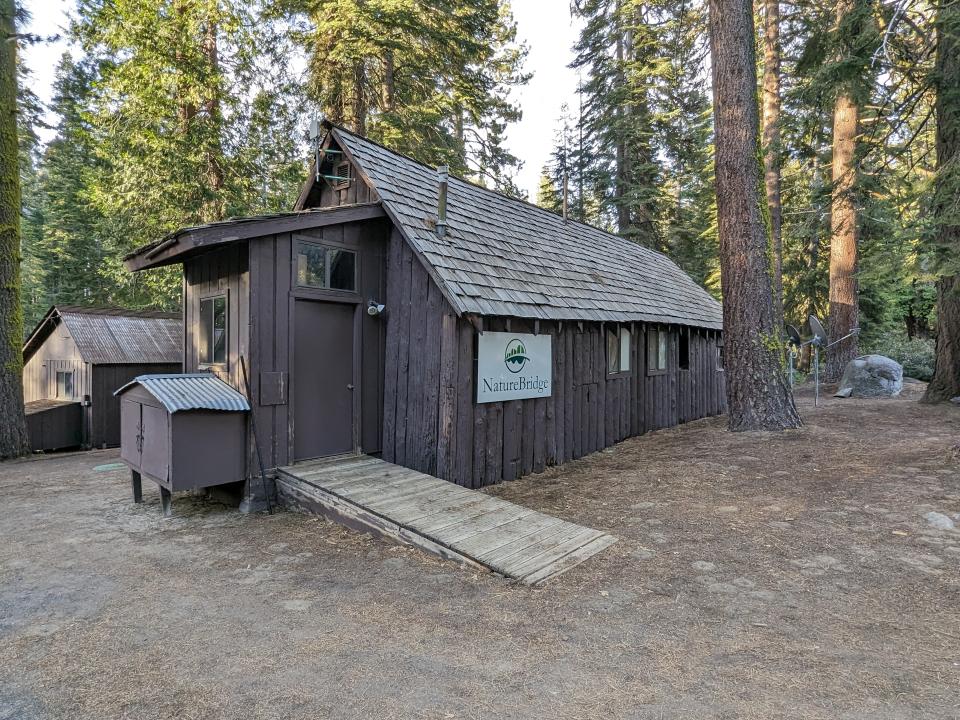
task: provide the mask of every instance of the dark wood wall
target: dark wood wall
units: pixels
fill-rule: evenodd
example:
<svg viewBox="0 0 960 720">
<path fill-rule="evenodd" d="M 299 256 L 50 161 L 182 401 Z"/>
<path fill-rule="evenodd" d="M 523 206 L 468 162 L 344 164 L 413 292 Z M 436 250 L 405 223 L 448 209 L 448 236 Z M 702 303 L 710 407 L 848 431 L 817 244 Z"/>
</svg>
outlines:
<svg viewBox="0 0 960 720">
<path fill-rule="evenodd" d="M 120 445 L 121 436 L 120 421 L 120 398 L 112 394 L 118 389 L 140 375 L 177 373 L 181 372 L 181 364 L 164 364 L 124 364 L 94 365 L 92 369 L 91 416 L 91 425 L 89 433 L 89 444 L 93 447 L 115 447 Z"/>
<path fill-rule="evenodd" d="M 664 325 L 669 334 L 668 371 L 648 375 L 645 361 L 646 325 L 631 323 L 631 372 L 614 376 L 607 376 L 605 325 L 600 323 L 526 321 L 513 318 L 483 318 L 483 329 L 494 331 L 537 332 L 553 335 L 553 392 L 552 397 L 483 404 L 475 404 L 476 329 L 467 319 L 458 318 L 407 244 L 394 232 L 388 257 L 387 320 L 383 458 L 473 488 L 519 477 L 602 449 L 631 436 L 724 412 L 723 372 L 717 369 L 718 332 Z M 680 332 L 689 332 L 689 369 L 678 368 Z"/>
<path fill-rule="evenodd" d="M 235 388 L 243 389 L 239 360 L 242 355 L 249 363 L 250 279 L 247 242 L 236 242 L 187 260 L 184 264 L 184 296 L 183 303 L 184 325 L 184 371 L 188 373 L 209 368 Z M 202 367 L 199 362 L 200 304 L 202 299 L 224 293 L 227 298 L 227 362 L 225 366 Z"/>
<path fill-rule="evenodd" d="M 293 333 L 297 301 L 340 302 L 355 306 L 355 327 L 359 348 L 355 386 L 360 415 L 358 444 L 361 451 L 374 453 L 380 450 L 383 398 L 383 320 L 366 315 L 367 300 L 374 299 L 382 302 L 385 296 L 384 255 L 386 249 L 389 225 L 385 220 L 341 224 L 295 234 L 283 234 L 256 239 L 250 242 L 250 355 L 248 365 L 262 452 L 267 467 L 281 466 L 293 461 L 294 405 L 299 399 L 296 388 L 296 370 L 293 366 L 295 337 Z M 358 252 L 359 264 L 358 291 L 351 294 L 297 287 L 294 278 L 294 244 L 298 238 L 320 242 L 328 246 L 349 248 Z"/>
<path fill-rule="evenodd" d="M 184 264 L 185 372 L 210 369 L 241 392 L 245 392 L 240 366 L 241 356 L 246 363 L 257 433 L 265 467 L 283 466 L 293 461 L 294 404 L 297 400 L 295 370 L 292 362 L 295 339 L 292 332 L 297 299 L 351 303 L 356 309 L 356 327 L 362 350 L 356 385 L 362 420 L 358 428 L 360 450 L 377 453 L 380 449 L 383 400 L 382 396 L 383 320 L 366 315 L 366 300 L 385 298 L 384 256 L 390 224 L 385 219 L 341 224 L 292 234 L 288 233 L 267 236 L 241 242 L 188 259 Z M 317 241 L 329 246 L 342 246 L 359 252 L 359 292 L 347 296 L 343 293 L 296 287 L 293 246 L 298 238 Z M 226 292 L 228 297 L 228 349 L 226 366 L 202 367 L 199 363 L 199 310 L 201 298 Z M 247 475 L 258 472 L 253 434 L 249 433 Z"/>
</svg>

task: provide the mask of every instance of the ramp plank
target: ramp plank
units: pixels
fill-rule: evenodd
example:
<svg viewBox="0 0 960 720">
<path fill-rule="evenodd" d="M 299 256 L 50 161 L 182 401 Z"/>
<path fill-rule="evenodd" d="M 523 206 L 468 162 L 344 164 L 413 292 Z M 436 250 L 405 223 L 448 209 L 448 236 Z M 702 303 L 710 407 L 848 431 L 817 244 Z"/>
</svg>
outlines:
<svg viewBox="0 0 960 720">
<path fill-rule="evenodd" d="M 587 528 L 366 455 L 343 455 L 278 468 L 278 489 L 288 505 L 322 514 L 348 527 L 412 545 L 469 567 L 484 568 L 531 585 L 545 583 L 613 544 L 617 539 L 598 530 Z"/>
</svg>

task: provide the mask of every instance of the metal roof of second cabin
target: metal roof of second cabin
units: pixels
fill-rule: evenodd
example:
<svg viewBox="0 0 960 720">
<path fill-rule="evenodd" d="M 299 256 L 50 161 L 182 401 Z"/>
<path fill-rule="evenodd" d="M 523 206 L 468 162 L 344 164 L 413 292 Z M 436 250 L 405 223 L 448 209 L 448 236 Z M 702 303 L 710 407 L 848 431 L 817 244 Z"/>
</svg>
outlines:
<svg viewBox="0 0 960 720">
<path fill-rule="evenodd" d="M 440 237 L 428 221 L 436 219 L 438 199 L 437 171 L 339 127 L 331 127 L 332 136 L 377 192 L 385 209 L 417 252 L 421 254 L 458 312 L 542 319 L 600 321 L 639 321 L 683 324 L 718 329 L 722 328 L 721 305 L 665 255 L 589 225 L 568 220 L 539 207 L 453 177 L 449 177 L 446 236 Z"/>
<path fill-rule="evenodd" d="M 169 413 L 192 410 L 249 411 L 250 406 L 245 396 L 211 373 L 195 373 L 193 374 L 163 374 L 141 375 L 115 391 L 114 395 L 119 395 L 135 385 L 140 385 L 164 405 Z"/>
<path fill-rule="evenodd" d="M 63 322 L 72 337 L 83 360 L 91 364 L 173 364 L 182 362 L 182 344 L 183 328 L 180 314 L 148 310 L 133 310 L 111 307 L 93 307 L 58 305 L 50 309 L 28 338 L 24 345 L 24 356 L 27 360 L 43 342 L 59 321 Z"/>
</svg>

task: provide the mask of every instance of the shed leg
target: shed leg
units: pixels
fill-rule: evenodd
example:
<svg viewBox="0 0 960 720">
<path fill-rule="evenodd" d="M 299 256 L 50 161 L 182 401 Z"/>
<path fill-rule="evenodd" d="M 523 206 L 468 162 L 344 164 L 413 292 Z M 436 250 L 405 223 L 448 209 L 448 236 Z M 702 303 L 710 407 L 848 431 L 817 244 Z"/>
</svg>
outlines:
<svg viewBox="0 0 960 720">
<path fill-rule="evenodd" d="M 131 470 L 131 483 L 134 503 L 138 504 L 143 502 L 142 497 L 142 485 L 141 476 L 139 472 Z"/>
<path fill-rule="evenodd" d="M 162 486 L 160 486 L 161 506 L 163 517 L 170 517 L 172 514 L 171 504 L 172 506 L 172 496 L 171 492 Z"/>
</svg>

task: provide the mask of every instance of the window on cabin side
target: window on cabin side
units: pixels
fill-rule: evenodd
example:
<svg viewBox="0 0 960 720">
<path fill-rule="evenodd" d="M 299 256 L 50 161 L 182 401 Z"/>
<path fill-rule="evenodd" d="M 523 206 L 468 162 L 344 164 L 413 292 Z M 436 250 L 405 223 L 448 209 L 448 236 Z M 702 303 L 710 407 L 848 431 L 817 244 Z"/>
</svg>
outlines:
<svg viewBox="0 0 960 720">
<path fill-rule="evenodd" d="M 227 299 L 225 295 L 221 295 L 200 300 L 199 365 L 225 365 L 227 361 Z"/>
<path fill-rule="evenodd" d="M 71 371 L 67 372 L 61 371 L 56 371 L 56 397 L 64 399 L 72 399 L 74 392 L 74 373 Z"/>
<path fill-rule="evenodd" d="M 630 368 L 630 332 L 629 328 L 623 327 L 618 327 L 607 331 L 607 352 L 608 374 L 614 374 L 618 373 L 629 372 Z"/>
<path fill-rule="evenodd" d="M 716 370 L 724 370 L 724 360 L 723 347 L 722 343 L 718 343 L 716 350 L 717 351 L 716 364 Z"/>
<path fill-rule="evenodd" d="M 666 331 L 658 328 L 649 328 L 647 332 L 647 373 L 656 373 L 666 371 L 667 367 L 667 335 Z"/>
<path fill-rule="evenodd" d="M 688 328 L 683 328 L 679 334 L 678 353 L 678 365 L 680 370 L 688 370 L 690 367 L 690 332 Z"/>
<path fill-rule="evenodd" d="M 356 253 L 349 250 L 329 248 L 311 242 L 299 241 L 297 253 L 297 285 L 305 287 L 350 291 L 356 291 Z"/>
</svg>

